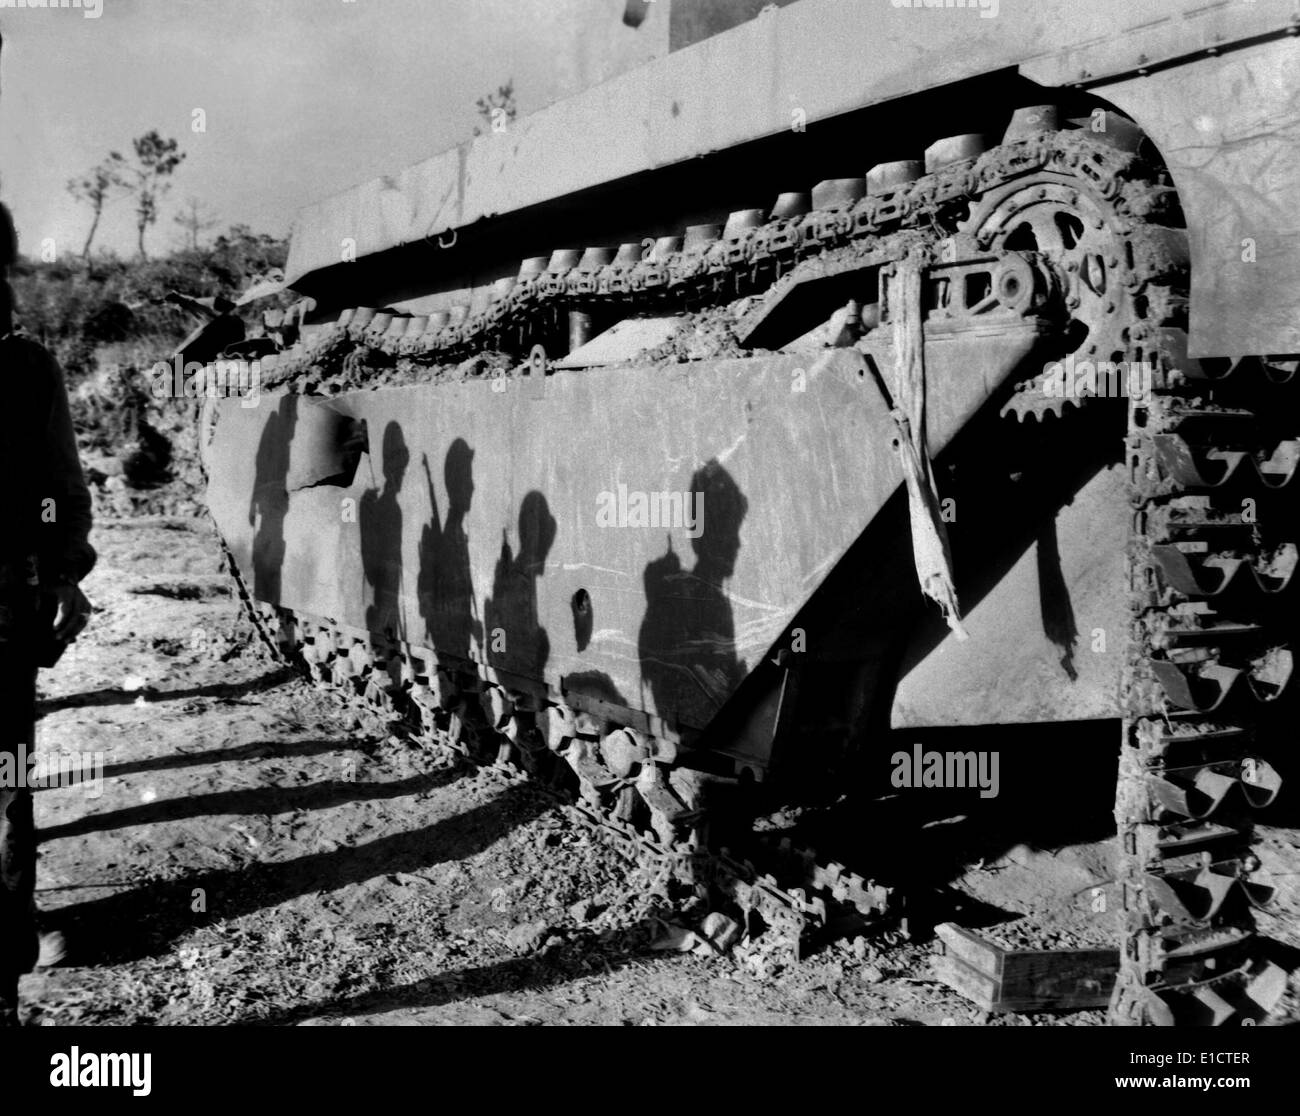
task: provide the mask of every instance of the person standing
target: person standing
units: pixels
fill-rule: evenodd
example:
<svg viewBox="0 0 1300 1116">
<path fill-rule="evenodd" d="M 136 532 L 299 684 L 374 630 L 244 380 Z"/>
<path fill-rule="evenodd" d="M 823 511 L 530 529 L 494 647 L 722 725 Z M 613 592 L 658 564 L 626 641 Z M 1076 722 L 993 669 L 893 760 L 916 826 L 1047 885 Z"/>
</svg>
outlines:
<svg viewBox="0 0 1300 1116">
<path fill-rule="evenodd" d="M 6 387 L 9 430 L 0 442 L 0 636 L 0 752 L 12 757 L 0 782 L 0 1026 L 18 1025 L 18 977 L 34 968 L 43 949 L 35 917 L 36 840 L 31 789 L 24 760 L 34 748 L 36 674 L 39 667 L 51 666 L 87 624 L 91 607 L 78 585 L 94 566 L 96 555 L 88 540 L 92 520 L 90 496 L 83 477 L 62 373 L 56 360 L 38 343 L 14 332 L 12 294 L 7 275 L 17 258 L 16 234 L 8 209 L 0 205 L 0 372 Z"/>
</svg>

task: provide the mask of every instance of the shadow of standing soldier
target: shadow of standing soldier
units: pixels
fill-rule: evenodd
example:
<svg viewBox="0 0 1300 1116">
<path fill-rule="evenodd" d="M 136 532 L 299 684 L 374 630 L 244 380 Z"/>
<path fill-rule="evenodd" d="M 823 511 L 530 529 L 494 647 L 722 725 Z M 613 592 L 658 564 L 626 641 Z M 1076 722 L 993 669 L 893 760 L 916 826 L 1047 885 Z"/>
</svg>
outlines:
<svg viewBox="0 0 1300 1116">
<path fill-rule="evenodd" d="M 385 427 L 382 444 L 382 471 L 384 479 L 382 489 L 368 489 L 362 497 L 359 509 L 360 547 L 364 577 L 372 592 L 372 604 L 367 608 L 367 630 L 401 638 L 403 633 L 399 631 L 399 595 L 402 573 L 402 514 L 399 497 L 410 456 L 399 424 L 391 420 Z"/>
<path fill-rule="evenodd" d="M 454 739 L 465 739 L 470 749 L 493 746 L 489 733 L 478 733 L 486 724 L 474 696 L 476 670 L 472 669 L 471 644 L 483 647 L 484 631 L 477 613 L 465 520 L 471 508 L 474 488 L 472 474 L 473 451 L 462 438 L 456 438 L 447 451 L 443 469 L 447 503 L 446 523 L 440 523 L 438 504 L 427 456 L 421 455 L 431 512 L 430 521 L 422 528 L 418 554 L 417 594 L 428 645 L 436 651 L 439 669 L 460 692 L 449 711 L 446 727 Z"/>
<path fill-rule="evenodd" d="M 503 537 L 501 553 L 496 566 L 492 595 L 484 602 L 485 638 L 490 664 L 541 681 L 549 655 L 549 640 L 546 630 L 539 624 L 537 582 L 544 572 L 547 556 L 555 540 L 557 525 L 542 494 L 534 489 L 521 502 L 518 525 L 520 550 L 517 557 L 513 556 L 507 539 Z"/>
<path fill-rule="evenodd" d="M 733 574 L 740 548 L 740 529 L 749 504 L 729 473 L 715 458 L 694 473 L 689 496 L 695 517 L 694 569 L 685 571 L 669 539 L 667 554 L 649 563 L 644 572 L 646 610 L 638 640 L 643 692 L 648 686 L 658 715 L 701 729 L 709 723 L 745 675 L 744 664 L 736 657 L 734 619 L 724 584 Z"/>
<path fill-rule="evenodd" d="M 422 536 L 418 582 L 425 624 L 438 656 L 450 656 L 469 663 L 471 643 L 483 645 L 483 626 L 477 614 L 465 521 L 471 506 L 474 489 L 472 475 L 473 451 L 463 439 L 457 438 L 449 448 L 444 463 L 444 477 L 448 503 L 446 523 L 438 530 L 436 503 L 432 521 Z"/>
<path fill-rule="evenodd" d="M 249 525 L 254 528 L 252 547 L 253 596 L 268 603 L 279 604 L 285 551 L 284 522 L 289 502 L 286 484 L 290 460 L 290 450 L 297 419 L 297 396 L 290 394 L 281 398 L 278 408 L 268 417 L 261 434 L 255 460 L 255 476 L 248 514 Z"/>
<path fill-rule="evenodd" d="M 546 559 L 555 539 L 557 526 L 543 495 L 535 490 L 527 493 L 520 505 L 518 525 L 519 553 L 515 556 L 503 531 L 502 547 L 494 573 L 492 595 L 484 599 L 484 640 L 487 659 L 494 667 L 541 682 L 550 652 L 549 636 L 539 621 L 537 581 L 545 573 Z M 510 738 L 524 768 L 544 779 L 552 779 L 556 771 L 544 739 L 529 716 L 515 716 Z"/>
<path fill-rule="evenodd" d="M 419 611 L 425 627 L 424 635 L 428 646 L 434 646 L 436 625 L 435 614 L 435 566 L 442 533 L 442 526 L 437 497 L 427 454 L 421 453 L 421 462 L 430 510 L 430 518 L 422 528 L 418 548 L 417 599 Z"/>
</svg>

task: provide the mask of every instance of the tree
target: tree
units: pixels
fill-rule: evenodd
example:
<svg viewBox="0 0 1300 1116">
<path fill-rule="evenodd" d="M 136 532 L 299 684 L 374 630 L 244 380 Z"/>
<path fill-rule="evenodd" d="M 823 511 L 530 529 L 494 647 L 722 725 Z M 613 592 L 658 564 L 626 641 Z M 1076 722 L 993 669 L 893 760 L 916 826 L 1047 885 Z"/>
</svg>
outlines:
<svg viewBox="0 0 1300 1116">
<path fill-rule="evenodd" d="M 83 177 L 70 179 L 67 184 L 68 191 L 79 201 L 86 201 L 92 208 L 92 223 L 81 254 L 83 259 L 88 259 L 93 238 L 96 233 L 105 204 L 115 192 L 127 190 L 126 163 L 120 153 L 115 151 L 93 168 Z"/>
<path fill-rule="evenodd" d="M 175 215 L 174 220 L 187 234 L 188 247 L 197 251 L 201 234 L 217 226 L 219 222 L 214 218 L 208 217 L 204 212 L 204 205 L 196 198 L 192 196 L 187 199 L 183 209 Z"/>
<path fill-rule="evenodd" d="M 255 233 L 246 224 L 235 224 L 224 233 L 216 237 L 208 251 L 208 268 L 221 284 L 233 290 L 241 289 L 249 279 L 283 268 L 287 259 L 287 241 L 262 233 Z"/>
<path fill-rule="evenodd" d="M 495 92 L 478 99 L 476 103 L 476 110 L 491 131 L 499 132 L 504 130 L 506 125 L 515 120 L 517 111 L 512 77 Z M 476 126 L 473 131 L 474 136 L 482 135 L 482 129 Z"/>
<path fill-rule="evenodd" d="M 133 141 L 137 165 L 133 168 L 139 255 L 142 260 L 147 258 L 144 243 L 144 235 L 147 228 L 157 222 L 159 200 L 170 187 L 168 179 L 186 156 L 178 150 L 178 141 L 174 139 L 164 140 L 155 129 Z"/>
</svg>

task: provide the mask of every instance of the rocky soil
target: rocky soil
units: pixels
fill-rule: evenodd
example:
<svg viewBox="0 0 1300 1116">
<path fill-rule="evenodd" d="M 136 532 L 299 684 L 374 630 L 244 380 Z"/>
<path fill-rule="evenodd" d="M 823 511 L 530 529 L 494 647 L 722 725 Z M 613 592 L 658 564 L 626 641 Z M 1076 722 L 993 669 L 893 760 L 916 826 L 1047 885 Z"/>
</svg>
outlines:
<svg viewBox="0 0 1300 1116">
<path fill-rule="evenodd" d="M 382 723 L 346 710 L 269 659 L 243 624 L 218 567 L 216 542 L 202 519 L 135 518 L 101 521 L 96 534 L 102 562 L 85 587 L 97 608 L 93 626 L 56 669 L 43 673 L 39 748 L 103 761 L 102 777 L 36 794 L 42 839 L 38 898 L 46 920 L 69 938 L 69 965 L 25 977 L 23 988 L 30 1023 L 350 1025 L 728 1024 L 965 1025 L 983 1021 L 975 1006 L 933 979 L 930 944 L 889 933 L 839 941 L 800 964 L 755 964 L 742 948 L 722 954 L 685 932 L 701 927 L 703 907 L 654 901 L 632 866 L 552 799 L 502 774 L 444 762 L 388 734 Z M 1093 910 L 1094 891 L 1109 883 L 1105 841 L 1052 849 L 1018 845 L 987 861 L 974 857 L 953 873 L 948 890 L 980 911 L 996 910 L 1005 944 L 1105 945 L 1110 924 Z M 1296 944 L 1300 913 L 1294 877 L 1300 834 L 1281 828 L 1265 832 L 1265 848 L 1287 884 L 1270 930 Z M 988 1019 L 997 1026 L 1101 1024 L 1102 1012 Z"/>
</svg>

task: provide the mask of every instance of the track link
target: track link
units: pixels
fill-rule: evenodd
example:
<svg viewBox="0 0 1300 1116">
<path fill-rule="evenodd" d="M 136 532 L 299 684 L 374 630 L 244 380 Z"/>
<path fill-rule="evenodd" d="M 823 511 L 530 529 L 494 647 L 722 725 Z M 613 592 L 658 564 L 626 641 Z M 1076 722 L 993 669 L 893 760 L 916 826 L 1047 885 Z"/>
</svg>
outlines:
<svg viewBox="0 0 1300 1116">
<path fill-rule="evenodd" d="M 1296 563 L 1294 480 L 1297 442 L 1287 437 L 1286 417 L 1295 414 L 1287 370 L 1264 359 L 1242 361 L 1225 371 L 1210 363 L 1180 359 L 1185 349 L 1175 332 L 1166 341 L 1166 360 L 1177 360 L 1184 376 L 1130 412 L 1129 455 L 1135 508 L 1131 551 L 1132 635 L 1125 690 L 1128 699 L 1117 798 L 1123 912 L 1121 970 L 1111 1014 L 1118 1024 L 1254 1025 L 1264 1020 L 1287 988 L 1287 973 L 1268 957 L 1254 930 L 1252 909 L 1267 907 L 1273 890 L 1251 848 L 1253 817 L 1276 798 L 1282 780 L 1268 760 L 1280 738 L 1276 704 L 1290 684 L 1295 610 L 1289 590 Z"/>
</svg>

